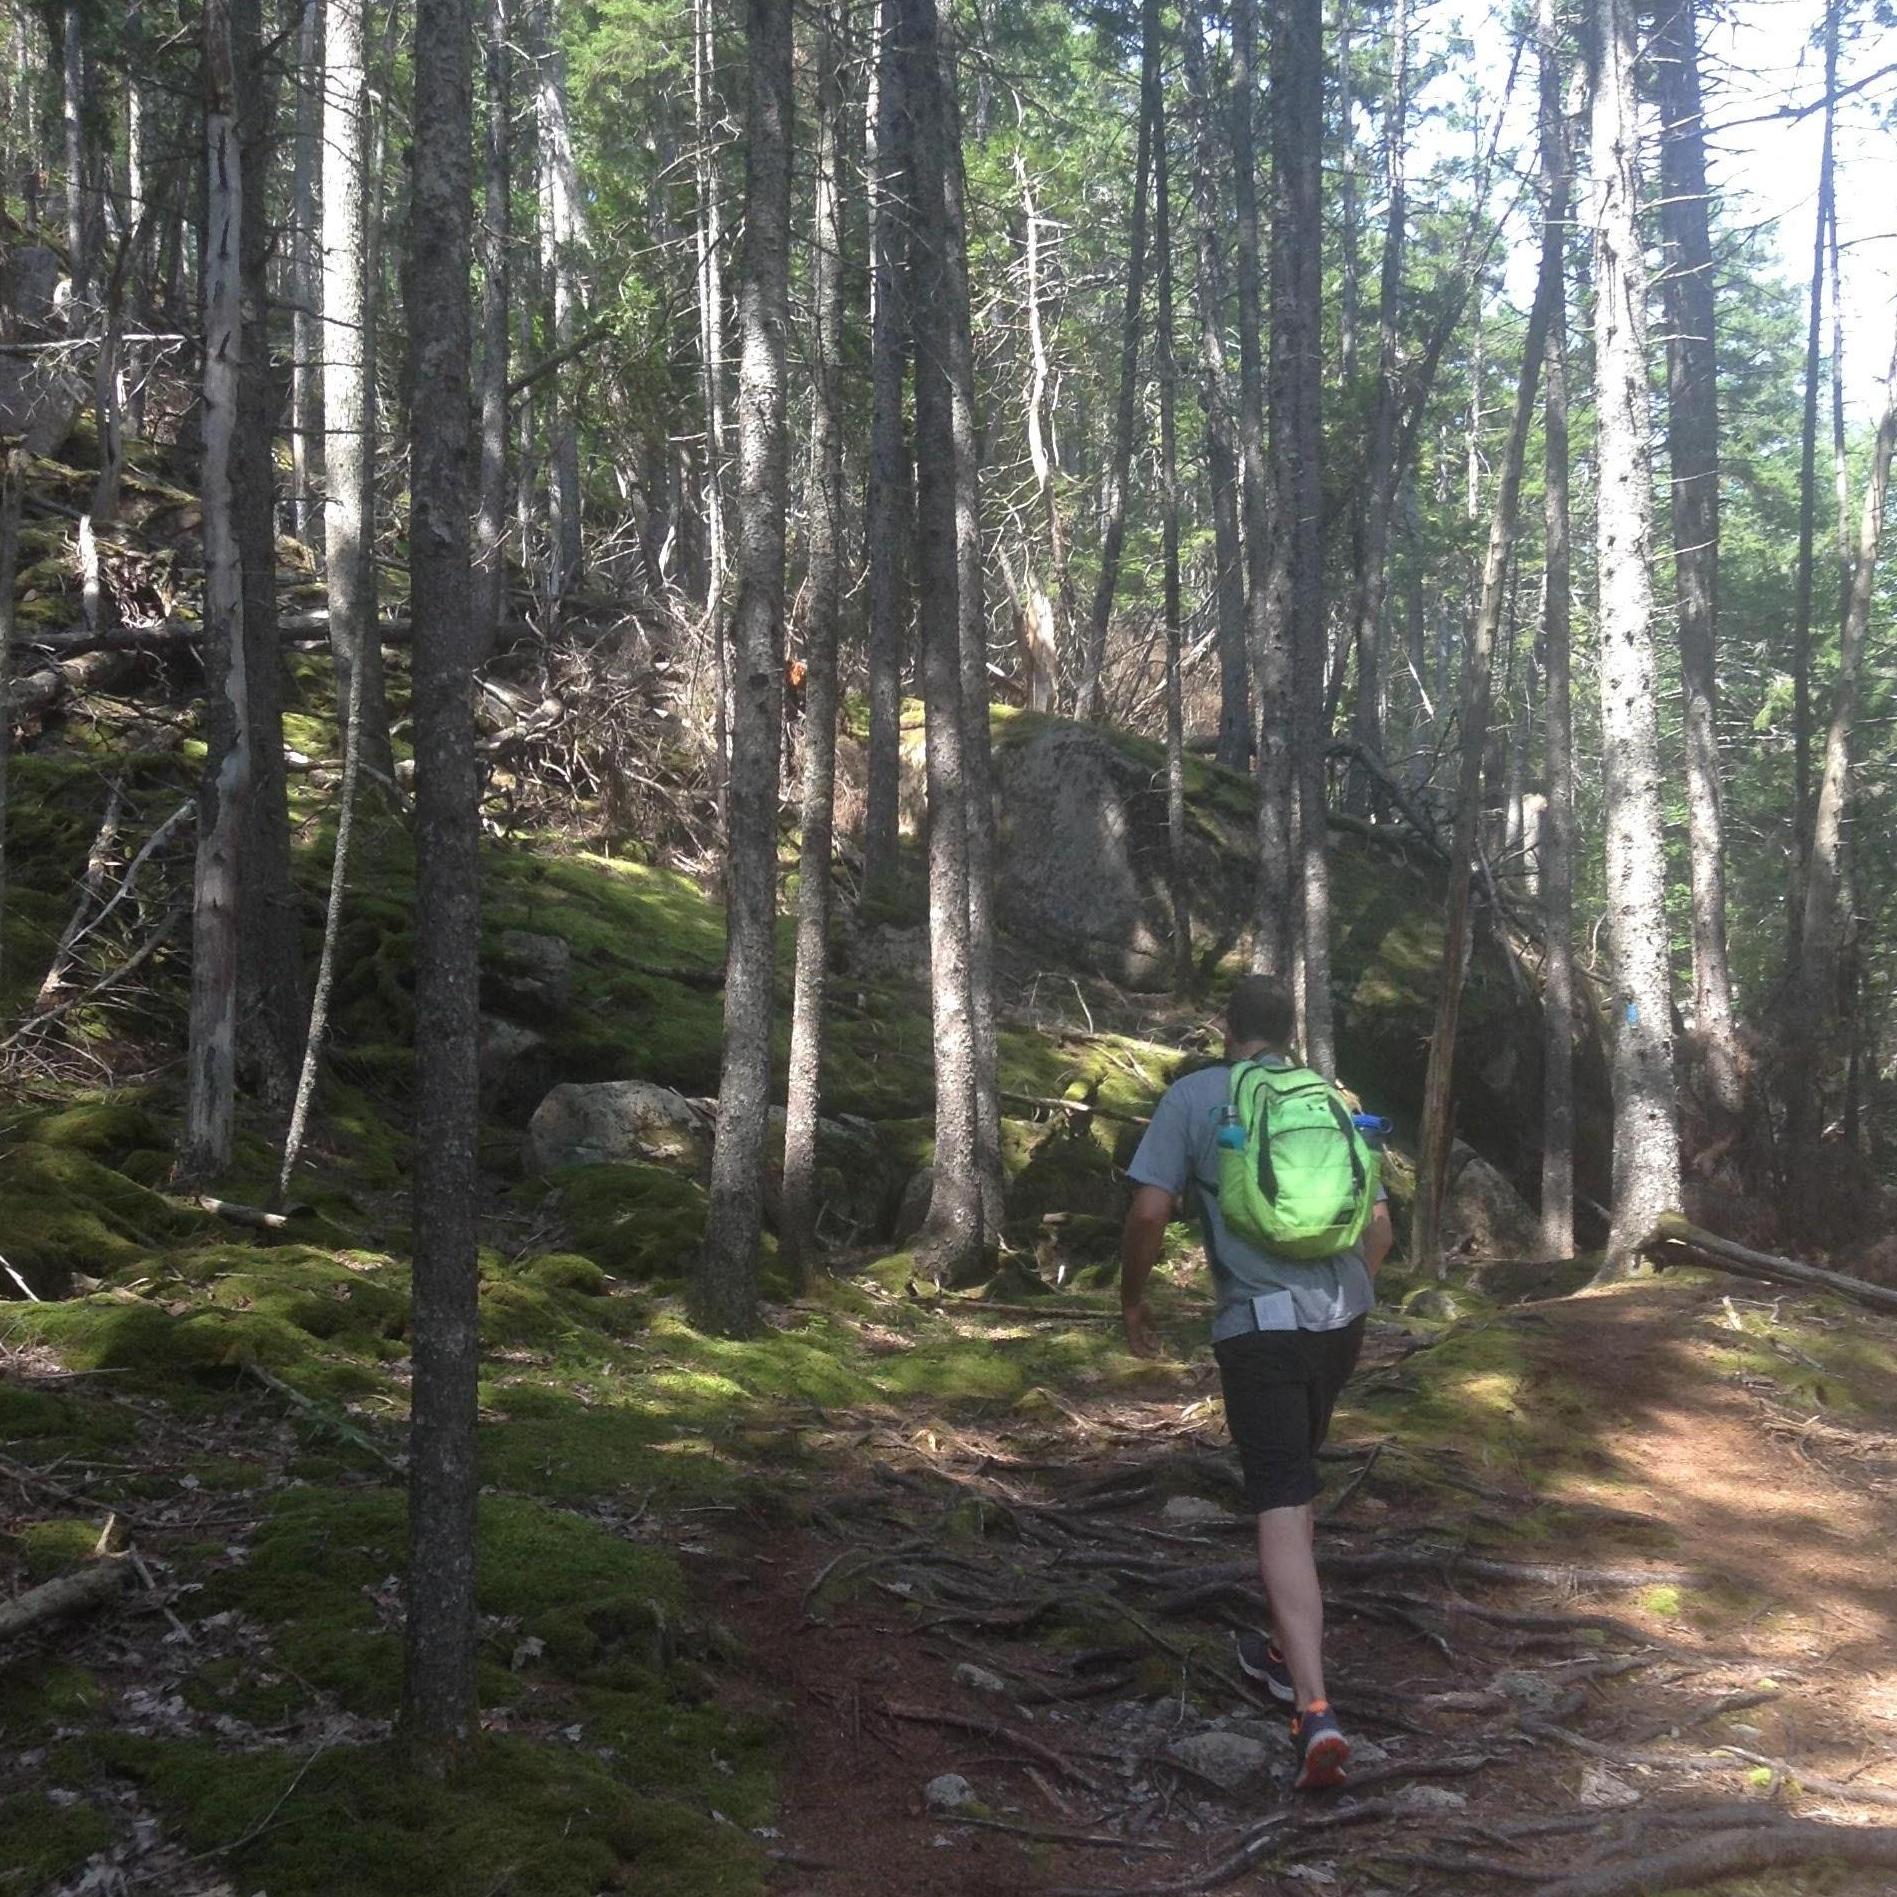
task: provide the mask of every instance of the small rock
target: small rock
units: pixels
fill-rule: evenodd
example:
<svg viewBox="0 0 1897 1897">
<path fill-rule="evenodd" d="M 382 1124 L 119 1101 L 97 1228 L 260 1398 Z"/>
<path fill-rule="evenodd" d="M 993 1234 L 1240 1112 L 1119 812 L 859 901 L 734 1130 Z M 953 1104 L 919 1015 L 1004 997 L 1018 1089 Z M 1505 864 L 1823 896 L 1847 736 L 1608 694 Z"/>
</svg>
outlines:
<svg viewBox="0 0 1897 1897">
<path fill-rule="evenodd" d="M 554 1019 L 569 1006 L 572 998 L 572 971 L 570 946 L 562 937 L 511 928 L 500 933 L 497 961 L 482 972 L 485 993 L 495 1007 L 533 1022 Z"/>
<path fill-rule="evenodd" d="M 1183 1494 L 1170 1497 L 1161 1511 L 1161 1519 L 1174 1527 L 1226 1522 L 1232 1519 L 1230 1511 L 1218 1503 L 1202 1496 Z"/>
<path fill-rule="evenodd" d="M 1462 1308 L 1452 1293 L 1438 1286 L 1426 1286 L 1413 1292 L 1405 1298 L 1401 1307 L 1406 1314 L 1430 1320 L 1453 1321 L 1462 1316 Z"/>
<path fill-rule="evenodd" d="M 1003 1695 L 1008 1691 L 1007 1684 L 1000 1676 L 988 1669 L 971 1662 L 962 1662 L 954 1668 L 952 1677 L 957 1684 L 976 1692 L 994 1695 Z"/>
<path fill-rule="evenodd" d="M 1544 1675 L 1528 1671 L 1506 1670 L 1496 1674 L 1490 1683 L 1490 1690 L 1503 1694 L 1518 1706 L 1537 1713 L 1548 1713 L 1554 1710 L 1561 1697 L 1558 1687 Z"/>
<path fill-rule="evenodd" d="M 1638 1804 L 1642 1795 L 1634 1788 L 1605 1769 L 1590 1766 L 1583 1768 L 1578 1796 L 1579 1802 L 1584 1806 L 1596 1809 L 1616 1809 Z"/>
<path fill-rule="evenodd" d="M 1412 1810 L 1438 1810 L 1445 1811 L 1466 1809 L 1469 1801 L 1466 1795 L 1445 1787 L 1418 1784 L 1407 1787 L 1397 1794 L 1396 1801 L 1402 1807 Z"/>
<path fill-rule="evenodd" d="M 1273 1748 L 1255 1738 L 1229 1731 L 1205 1730 L 1177 1740 L 1167 1747 L 1168 1756 L 1229 1791 L 1237 1791 L 1270 1767 L 1276 1756 Z"/>
<path fill-rule="evenodd" d="M 938 1813 L 948 1813 L 966 1808 L 978 1802 L 972 1787 L 964 1777 L 951 1773 L 940 1775 L 928 1782 L 924 1789 L 924 1797 L 929 1809 Z"/>
<path fill-rule="evenodd" d="M 1387 1763 L 1392 1756 L 1385 1747 L 1373 1740 L 1353 1737 L 1351 1741 L 1351 1762 L 1355 1765 L 1377 1765 Z"/>
</svg>

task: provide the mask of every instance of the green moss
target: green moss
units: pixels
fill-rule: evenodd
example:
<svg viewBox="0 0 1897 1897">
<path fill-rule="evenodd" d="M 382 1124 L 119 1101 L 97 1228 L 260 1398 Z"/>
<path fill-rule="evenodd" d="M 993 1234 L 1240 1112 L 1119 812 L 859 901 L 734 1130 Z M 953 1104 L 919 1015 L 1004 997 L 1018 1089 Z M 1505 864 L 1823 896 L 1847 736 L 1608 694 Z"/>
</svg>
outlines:
<svg viewBox="0 0 1897 1897">
<path fill-rule="evenodd" d="M 33 1389 L 0 1381 L 0 1443 L 42 1439 L 56 1440 L 69 1451 L 102 1448 L 129 1440 L 137 1432 L 134 1420 L 125 1410 L 87 1395 Z"/>
<path fill-rule="evenodd" d="M 143 1149 L 161 1149 L 168 1143 L 165 1132 L 145 1105 L 119 1097 L 102 1095 L 82 1098 L 66 1105 L 36 1110 L 20 1116 L 7 1129 L 16 1137 L 33 1140 L 45 1146 L 83 1153 L 110 1165 L 119 1166 L 127 1154 Z"/>
<path fill-rule="evenodd" d="M 76 1873 L 92 1855 L 103 1850 L 113 1841 L 113 1826 L 103 1811 L 84 1803 L 54 1804 L 43 1792 L 23 1791 L 0 1800 L 0 1891 L 25 1894 L 43 1889 Z"/>
<path fill-rule="evenodd" d="M 541 1254 L 525 1260 L 520 1267 L 522 1277 L 547 1290 L 563 1291 L 589 1297 L 604 1295 L 608 1284 L 607 1274 L 592 1259 L 573 1253 Z"/>
<path fill-rule="evenodd" d="M 27 1576 L 33 1582 L 43 1581 L 80 1566 L 95 1553 L 102 1526 L 98 1521 L 65 1518 L 35 1522 L 22 1527 L 14 1538 L 19 1546 Z"/>
<path fill-rule="evenodd" d="M 564 1168 L 551 1175 L 548 1183 L 559 1193 L 557 1203 L 576 1250 L 613 1275 L 638 1282 L 679 1279 L 685 1274 L 702 1241 L 708 1200 L 705 1189 L 691 1178 L 653 1164 L 626 1164 Z"/>
<path fill-rule="evenodd" d="M 163 1247 L 211 1227 L 209 1215 L 185 1208 L 140 1185 L 79 1150 L 29 1140 L 0 1155 L 0 1205 L 6 1206 L 6 1256 L 11 1264 L 44 1292 L 61 1293 L 74 1274 L 98 1277 L 141 1260 Z"/>
<path fill-rule="evenodd" d="M 94 1713 L 106 1702 L 106 1694 L 92 1672 L 43 1654 L 26 1654 L 0 1669 L 0 1742 L 12 1747 L 42 1742 L 58 1725 L 74 1723 Z"/>
</svg>

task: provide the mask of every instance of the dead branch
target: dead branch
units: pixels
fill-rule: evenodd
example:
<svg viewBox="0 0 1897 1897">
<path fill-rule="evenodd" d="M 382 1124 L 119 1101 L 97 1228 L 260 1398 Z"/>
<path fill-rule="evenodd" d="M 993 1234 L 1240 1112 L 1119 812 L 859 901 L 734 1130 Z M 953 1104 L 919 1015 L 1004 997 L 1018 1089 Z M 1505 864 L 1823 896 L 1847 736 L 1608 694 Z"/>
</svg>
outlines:
<svg viewBox="0 0 1897 1897">
<path fill-rule="evenodd" d="M 277 1231 L 286 1229 L 291 1222 L 292 1212 L 272 1212 L 261 1208 L 208 1195 L 197 1195 L 195 1202 L 200 1208 L 226 1221 L 254 1230 Z"/>
<path fill-rule="evenodd" d="M 1831 1862 L 1897 1869 L 1897 1827 L 1861 1827 L 1786 1820 L 1769 1828 L 1718 1832 L 1651 1855 L 1580 1872 L 1542 1884 L 1536 1897 L 1640 1897 L 1652 1891 L 1695 1889 L 1739 1874 Z"/>
<path fill-rule="evenodd" d="M 76 1570 L 36 1586 L 9 1602 L 0 1604 L 0 1641 L 15 1637 L 43 1623 L 100 1606 L 123 1590 L 133 1575 L 132 1565 L 123 1556 L 99 1555 Z"/>
<path fill-rule="evenodd" d="M 1635 1248 L 1660 1270 L 1669 1264 L 1692 1263 L 1746 1277 L 1826 1290 L 1878 1311 L 1897 1311 L 1897 1292 L 1850 1276 L 1777 1255 L 1754 1251 L 1696 1227 L 1678 1213 L 1665 1214 L 1653 1232 Z"/>
<path fill-rule="evenodd" d="M 243 1364 L 243 1372 L 287 1402 L 314 1425 L 363 1450 L 391 1469 L 400 1469 L 401 1462 L 360 1429 L 252 1360 Z"/>
<path fill-rule="evenodd" d="M 163 945 L 185 913 L 185 904 L 177 903 L 172 906 L 157 928 L 128 960 L 75 996 L 33 1014 L 17 1029 L 0 1041 L 0 1051 L 12 1046 L 28 1034 L 42 1030 L 67 1013 L 89 1002 L 128 979 Z"/>
<path fill-rule="evenodd" d="M 1100 1781 L 1058 1750 L 1008 1724 L 936 1708 L 920 1707 L 884 1700 L 879 1707 L 888 1717 L 911 1723 L 929 1724 L 970 1732 L 1015 1748 L 1097 1795 L 1105 1795 Z"/>
<path fill-rule="evenodd" d="M 65 972 L 89 910 L 97 901 L 106 877 L 110 855 L 116 843 L 123 804 L 123 783 L 115 779 L 109 788 L 104 813 L 79 884 L 78 902 L 60 937 L 47 972 L 35 997 L 40 1006 L 50 1002 L 63 984 Z"/>
</svg>

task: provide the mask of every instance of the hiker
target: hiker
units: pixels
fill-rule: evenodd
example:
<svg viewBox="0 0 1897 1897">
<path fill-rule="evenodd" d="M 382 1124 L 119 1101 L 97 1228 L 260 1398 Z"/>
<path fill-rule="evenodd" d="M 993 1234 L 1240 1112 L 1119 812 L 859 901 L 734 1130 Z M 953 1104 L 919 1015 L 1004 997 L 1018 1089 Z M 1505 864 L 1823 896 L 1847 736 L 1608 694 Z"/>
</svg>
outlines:
<svg viewBox="0 0 1897 1897">
<path fill-rule="evenodd" d="M 1238 1635 L 1241 1669 L 1290 1709 L 1301 1791 L 1341 1784 L 1351 1748 L 1327 1699 L 1322 1666 L 1322 1603 L 1314 1555 L 1313 1500 L 1320 1487 L 1316 1460 L 1337 1396 L 1358 1358 L 1376 1274 L 1393 1241 L 1377 1156 L 1335 1089 L 1293 1059 L 1294 1005 L 1283 983 L 1255 974 L 1237 983 L 1227 1008 L 1226 1063 L 1185 1075 L 1164 1093 L 1128 1171 L 1135 1188 L 1122 1240 L 1121 1302 L 1129 1348 L 1140 1357 L 1159 1354 L 1160 1338 L 1144 1293 L 1176 1209 L 1192 1194 L 1217 1295 L 1212 1333 L 1229 1429 L 1239 1451 L 1246 1499 L 1256 1514 L 1259 1567 L 1271 1610 L 1272 1630 Z"/>
</svg>

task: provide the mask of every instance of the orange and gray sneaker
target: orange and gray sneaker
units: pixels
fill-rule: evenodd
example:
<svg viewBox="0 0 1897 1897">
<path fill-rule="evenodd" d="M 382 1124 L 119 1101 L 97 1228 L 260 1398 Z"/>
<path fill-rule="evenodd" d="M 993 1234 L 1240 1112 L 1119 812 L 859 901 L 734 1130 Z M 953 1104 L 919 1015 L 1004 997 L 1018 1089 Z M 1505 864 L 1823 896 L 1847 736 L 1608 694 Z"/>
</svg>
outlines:
<svg viewBox="0 0 1897 1897">
<path fill-rule="evenodd" d="M 1293 1787 L 1298 1791 L 1333 1790 L 1345 1781 L 1350 1745 L 1327 1701 L 1319 1701 L 1293 1715 L 1292 1736 L 1298 1757 L 1298 1769 Z"/>
</svg>

